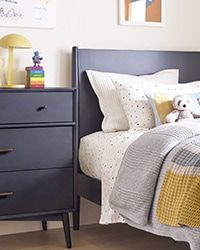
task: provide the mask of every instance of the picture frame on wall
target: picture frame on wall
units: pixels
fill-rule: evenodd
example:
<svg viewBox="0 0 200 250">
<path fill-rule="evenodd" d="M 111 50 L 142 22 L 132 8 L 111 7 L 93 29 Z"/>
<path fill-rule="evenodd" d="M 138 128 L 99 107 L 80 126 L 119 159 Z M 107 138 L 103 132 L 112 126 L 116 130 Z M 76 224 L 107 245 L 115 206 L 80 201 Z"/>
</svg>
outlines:
<svg viewBox="0 0 200 250">
<path fill-rule="evenodd" d="M 164 26 L 164 1 L 166 0 L 119 0 L 119 24 L 122 25 L 126 25 L 130 26 L 134 25 L 141 26 L 155 26 L 160 27 Z"/>
<path fill-rule="evenodd" d="M 4 0 L 0 0 L 0 27 L 22 27 L 29 28 L 27 27 L 33 28 L 50 29 L 54 29 L 56 26 L 56 0 Z"/>
</svg>

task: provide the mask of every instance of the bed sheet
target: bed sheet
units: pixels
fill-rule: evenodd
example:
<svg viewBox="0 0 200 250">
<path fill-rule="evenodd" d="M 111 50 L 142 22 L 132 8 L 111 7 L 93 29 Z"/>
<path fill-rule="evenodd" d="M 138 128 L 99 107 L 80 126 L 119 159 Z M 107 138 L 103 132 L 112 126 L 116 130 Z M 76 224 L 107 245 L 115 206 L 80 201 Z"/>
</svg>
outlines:
<svg viewBox="0 0 200 250">
<path fill-rule="evenodd" d="M 120 222 L 124 222 L 123 218 L 117 213 L 110 208 L 109 204 L 109 200 L 110 196 L 118 170 L 124 154 L 129 145 L 134 141 L 141 135 L 149 130 L 147 129 L 137 128 L 139 129 L 131 129 L 127 131 L 123 131 L 110 133 L 98 132 L 88 135 L 82 138 L 80 142 L 79 155 L 80 167 L 83 172 L 87 175 L 94 178 L 101 180 L 102 186 L 102 201 L 100 221 L 101 224 L 107 224 Z"/>
</svg>

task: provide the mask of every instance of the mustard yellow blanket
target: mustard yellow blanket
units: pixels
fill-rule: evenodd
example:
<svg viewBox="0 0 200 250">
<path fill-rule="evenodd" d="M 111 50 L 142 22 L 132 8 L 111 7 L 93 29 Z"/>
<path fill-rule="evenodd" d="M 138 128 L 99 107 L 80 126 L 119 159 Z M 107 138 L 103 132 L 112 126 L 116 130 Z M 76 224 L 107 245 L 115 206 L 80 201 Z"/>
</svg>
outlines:
<svg viewBox="0 0 200 250">
<path fill-rule="evenodd" d="M 168 166 L 161 189 L 159 199 L 157 206 L 157 217 L 160 222 L 168 225 L 175 226 L 180 226 L 185 225 L 194 228 L 200 228 L 200 136 L 197 136 L 184 143 L 184 145 L 179 145 L 179 147 L 175 154 L 170 158 Z"/>
</svg>

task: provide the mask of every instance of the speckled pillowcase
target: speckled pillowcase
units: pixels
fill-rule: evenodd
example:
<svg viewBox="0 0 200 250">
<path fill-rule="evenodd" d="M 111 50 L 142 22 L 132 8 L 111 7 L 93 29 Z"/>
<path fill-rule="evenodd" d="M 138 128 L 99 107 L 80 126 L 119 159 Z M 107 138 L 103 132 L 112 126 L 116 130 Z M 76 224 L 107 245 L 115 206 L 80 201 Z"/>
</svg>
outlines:
<svg viewBox="0 0 200 250">
<path fill-rule="evenodd" d="M 155 83 L 168 84 L 176 85 L 178 82 L 179 70 L 175 69 L 167 69 L 161 71 L 154 74 L 138 76 L 123 74 L 103 72 L 88 70 L 86 71 L 91 85 L 95 92 L 98 98 L 101 110 L 104 115 L 104 118 L 102 124 L 102 130 L 105 132 L 112 132 L 124 130 L 128 130 L 129 126 L 128 121 L 124 113 L 124 111 L 119 99 L 116 89 L 113 83 L 114 80 L 127 81 L 134 83 L 145 81 L 147 85 L 151 80 Z"/>
<path fill-rule="evenodd" d="M 144 91 L 145 89 L 149 89 L 149 90 L 156 87 L 158 85 L 148 82 L 150 83 L 145 83 L 141 81 L 140 83 L 125 82 L 125 81 L 122 82 L 118 81 L 114 81 L 114 84 L 117 90 L 118 95 L 129 123 L 129 125 L 131 129 L 143 128 L 153 128 L 155 124 L 153 112 L 151 106 L 146 97 Z"/>
<path fill-rule="evenodd" d="M 129 123 L 130 129 L 137 129 L 138 127 L 143 128 L 152 128 L 160 124 L 155 124 L 155 118 L 156 113 L 153 112 L 152 106 L 150 101 L 146 98 L 146 93 L 153 92 L 173 93 L 173 95 L 186 94 L 193 92 L 199 92 L 200 81 L 199 81 L 186 84 L 170 85 L 155 84 L 151 82 L 148 83 L 142 82 L 136 84 L 136 82 L 133 83 L 128 81 L 113 81 L 114 84 L 117 90 L 118 95 Z"/>
</svg>

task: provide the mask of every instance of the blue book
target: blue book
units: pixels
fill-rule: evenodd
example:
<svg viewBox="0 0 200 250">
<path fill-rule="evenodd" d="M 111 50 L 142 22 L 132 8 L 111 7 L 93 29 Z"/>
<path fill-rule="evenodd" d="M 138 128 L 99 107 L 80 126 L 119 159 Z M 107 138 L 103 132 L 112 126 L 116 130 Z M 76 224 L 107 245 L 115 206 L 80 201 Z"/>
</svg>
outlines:
<svg viewBox="0 0 200 250">
<path fill-rule="evenodd" d="M 29 70 L 30 74 L 34 75 L 35 74 L 44 74 L 44 70 L 30 70 L 30 72 Z"/>
</svg>

